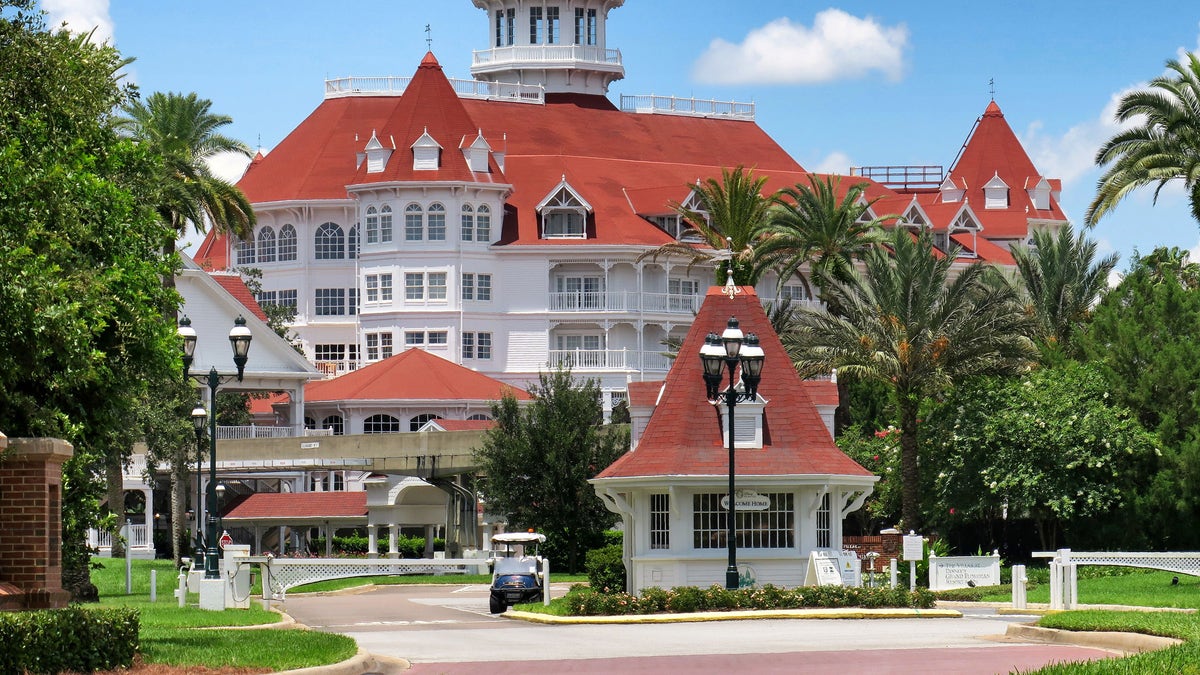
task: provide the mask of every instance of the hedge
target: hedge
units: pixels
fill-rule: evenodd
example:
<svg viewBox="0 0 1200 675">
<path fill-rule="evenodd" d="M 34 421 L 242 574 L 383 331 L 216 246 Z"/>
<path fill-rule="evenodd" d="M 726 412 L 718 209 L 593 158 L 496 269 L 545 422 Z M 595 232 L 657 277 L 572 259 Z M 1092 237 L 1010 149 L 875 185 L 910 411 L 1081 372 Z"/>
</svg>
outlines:
<svg viewBox="0 0 1200 675">
<path fill-rule="evenodd" d="M 715 585 L 705 589 L 694 587 L 677 587 L 669 590 L 653 587 L 644 589 L 640 597 L 624 593 L 606 593 L 580 588 L 566 597 L 570 615 L 581 616 L 699 612 L 714 611 L 861 607 L 866 608 L 894 607 L 933 608 L 936 598 L 929 590 L 918 588 L 914 593 L 902 588 L 872 588 L 821 586 L 786 589 L 768 584 L 760 587 L 729 590 Z"/>
<path fill-rule="evenodd" d="M 132 608 L 89 609 L 73 606 L 65 609 L 0 613 L 0 675 L 25 673 L 52 674 L 66 671 L 87 672 L 130 667 L 139 646 L 139 612 Z"/>
</svg>

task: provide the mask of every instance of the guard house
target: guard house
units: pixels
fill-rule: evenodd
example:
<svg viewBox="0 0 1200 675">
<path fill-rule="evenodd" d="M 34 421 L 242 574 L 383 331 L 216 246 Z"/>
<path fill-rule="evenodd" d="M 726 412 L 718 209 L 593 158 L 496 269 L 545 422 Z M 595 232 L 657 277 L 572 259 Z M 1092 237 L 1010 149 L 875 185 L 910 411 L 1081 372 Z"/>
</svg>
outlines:
<svg viewBox="0 0 1200 675">
<path fill-rule="evenodd" d="M 723 585 L 727 563 L 727 518 L 723 500 L 727 497 L 729 468 L 724 404 L 713 405 L 707 398 L 699 354 L 708 332 L 721 333 L 730 317 L 737 317 L 744 332 L 758 334 L 766 358 L 757 399 L 735 406 L 736 519 L 737 555 L 742 582 L 796 587 L 804 582 L 809 555 L 815 549 L 841 550 L 843 519 L 862 505 L 878 478 L 838 450 L 811 394 L 825 391 L 831 384 L 803 381 L 795 372 L 752 287 L 740 287 L 731 299 L 721 287 L 710 288 L 674 363 L 659 390 L 644 429 L 631 450 L 590 481 L 608 508 L 621 516 L 624 526 L 624 557 L 630 593 L 651 587 Z"/>
</svg>

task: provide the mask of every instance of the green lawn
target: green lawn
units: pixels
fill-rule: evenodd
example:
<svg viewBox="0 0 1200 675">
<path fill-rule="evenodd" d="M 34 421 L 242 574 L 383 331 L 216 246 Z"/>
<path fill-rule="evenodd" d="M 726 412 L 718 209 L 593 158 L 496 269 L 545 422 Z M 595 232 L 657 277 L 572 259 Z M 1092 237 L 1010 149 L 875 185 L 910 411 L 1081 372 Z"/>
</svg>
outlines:
<svg viewBox="0 0 1200 675">
<path fill-rule="evenodd" d="M 1172 585 L 1171 581 L 1175 574 L 1168 572 L 1123 568 L 1112 569 L 1094 568 L 1085 572 L 1081 567 L 1078 582 L 1078 603 L 1083 604 L 1112 604 L 1132 606 L 1192 609 L 1200 609 L 1200 578 L 1179 574 L 1179 585 Z M 1050 603 L 1050 586 L 1044 581 L 1034 581 L 1027 590 L 1027 600 L 1031 603 Z M 991 592 L 987 589 L 981 600 L 991 602 L 1011 602 L 1011 587 L 1006 585 Z"/>
</svg>

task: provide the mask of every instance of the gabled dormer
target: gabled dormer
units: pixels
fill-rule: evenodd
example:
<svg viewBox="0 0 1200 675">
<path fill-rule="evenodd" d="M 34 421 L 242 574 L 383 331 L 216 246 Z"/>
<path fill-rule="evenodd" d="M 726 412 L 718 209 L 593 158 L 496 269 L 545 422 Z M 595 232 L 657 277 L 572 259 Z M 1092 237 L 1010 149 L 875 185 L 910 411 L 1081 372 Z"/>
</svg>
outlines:
<svg viewBox="0 0 1200 675">
<path fill-rule="evenodd" d="M 962 209 L 958 212 L 949 227 L 948 235 L 970 235 L 971 243 L 961 251 L 960 256 L 971 258 L 978 257 L 977 248 L 978 237 L 983 228 L 970 209 L 968 205 L 964 205 Z"/>
<path fill-rule="evenodd" d="M 1051 208 L 1050 203 L 1052 187 L 1049 181 L 1044 177 L 1034 177 L 1027 180 L 1027 191 L 1031 200 L 1034 209 L 1041 210 L 1047 210 Z"/>
<path fill-rule="evenodd" d="M 915 234 L 919 234 L 920 231 L 930 227 L 931 222 L 928 216 L 914 197 L 910 204 L 903 212 L 900 220 L 897 224 L 910 230 Z"/>
<path fill-rule="evenodd" d="M 1009 186 L 999 177 L 998 172 L 984 185 L 985 209 L 1001 209 L 1008 208 L 1010 204 L 1009 195 Z"/>
<path fill-rule="evenodd" d="M 364 148 L 364 153 L 367 165 L 366 169 L 367 173 L 378 173 L 383 172 L 394 149 L 386 147 L 378 138 L 374 129 L 372 135 Z"/>
<path fill-rule="evenodd" d="M 421 136 L 410 146 L 413 152 L 413 170 L 436 170 L 440 168 L 442 146 L 431 136 L 426 128 Z"/>
<path fill-rule="evenodd" d="M 566 181 L 565 174 L 559 184 L 544 198 L 537 204 L 536 209 L 541 221 L 541 238 L 546 239 L 571 238 L 586 239 L 586 225 L 588 214 L 593 213 L 593 207 Z"/>
<path fill-rule="evenodd" d="M 460 147 L 467 162 L 470 171 L 477 173 L 485 173 L 489 171 L 489 156 L 492 149 L 484 137 L 480 129 L 476 137 L 468 143 L 468 138 L 464 137 Z"/>
<path fill-rule="evenodd" d="M 953 177 L 947 176 L 939 188 L 942 202 L 947 203 L 955 203 L 963 201 L 965 194 L 965 188 L 957 185 Z"/>
</svg>

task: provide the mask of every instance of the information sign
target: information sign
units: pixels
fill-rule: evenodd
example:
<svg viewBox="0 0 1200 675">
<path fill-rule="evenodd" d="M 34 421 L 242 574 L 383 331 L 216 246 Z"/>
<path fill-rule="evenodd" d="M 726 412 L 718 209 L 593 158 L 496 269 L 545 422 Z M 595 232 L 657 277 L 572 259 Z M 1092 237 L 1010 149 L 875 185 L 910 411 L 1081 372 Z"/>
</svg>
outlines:
<svg viewBox="0 0 1200 675">
<path fill-rule="evenodd" d="M 828 550 L 814 550 L 810 554 L 804 585 L 810 586 L 825 585 L 843 585 L 840 556 L 836 553 Z"/>
<path fill-rule="evenodd" d="M 903 537 L 902 559 L 906 561 L 921 561 L 924 557 L 923 542 L 923 536 L 911 533 Z"/>
</svg>

